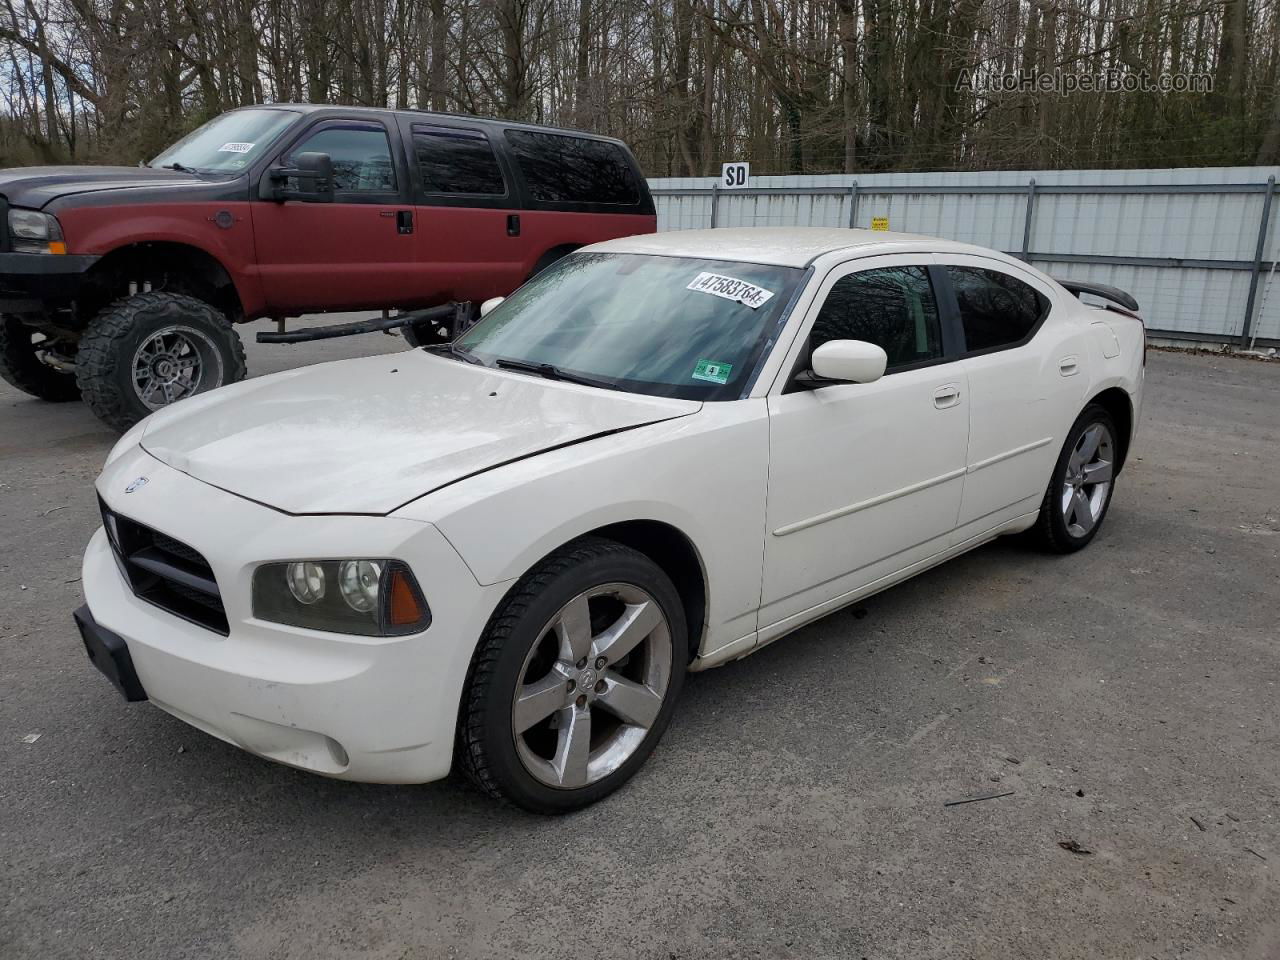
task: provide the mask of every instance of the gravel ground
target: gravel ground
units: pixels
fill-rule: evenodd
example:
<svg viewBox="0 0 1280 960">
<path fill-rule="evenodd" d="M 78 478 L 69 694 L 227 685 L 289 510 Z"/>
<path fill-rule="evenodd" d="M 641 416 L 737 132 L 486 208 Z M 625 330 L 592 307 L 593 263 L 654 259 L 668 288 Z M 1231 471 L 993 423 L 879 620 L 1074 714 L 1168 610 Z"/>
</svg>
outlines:
<svg viewBox="0 0 1280 960">
<path fill-rule="evenodd" d="M 1100 537 L 1082 555 L 1055 559 L 1003 540 L 813 625 L 741 663 L 691 677 L 671 731 L 638 777 L 610 800 L 571 817 L 546 820 L 494 805 L 456 781 L 413 788 L 332 782 L 252 758 L 146 705 L 126 705 L 85 659 L 69 615 L 80 599 L 79 556 L 97 522 L 91 484 L 113 439 L 80 404 L 45 405 L 0 386 L 0 958 L 441 958 L 448 957 L 1079 958 L 1280 957 L 1280 364 L 1153 352 L 1141 436 Z M 305 346 L 249 348 L 253 374 L 339 356 L 402 349 L 399 338 L 377 335 Z M 1008 792 L 1007 796 L 953 807 L 947 801 Z"/>
</svg>

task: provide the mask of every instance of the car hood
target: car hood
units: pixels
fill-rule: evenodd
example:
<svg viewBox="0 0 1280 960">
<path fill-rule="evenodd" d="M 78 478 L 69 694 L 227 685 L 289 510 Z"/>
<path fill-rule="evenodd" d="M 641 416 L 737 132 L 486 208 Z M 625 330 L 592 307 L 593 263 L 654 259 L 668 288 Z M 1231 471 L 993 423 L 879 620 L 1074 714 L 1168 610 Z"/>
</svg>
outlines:
<svg viewBox="0 0 1280 960">
<path fill-rule="evenodd" d="M 697 412 L 700 402 L 652 397 L 587 387 L 473 365 L 418 351 L 329 363 L 247 381 L 181 402 L 150 417 L 139 442 L 151 456 L 203 482 L 292 514 L 385 514 L 440 487 L 546 450 Z"/>
<path fill-rule="evenodd" d="M 40 166 L 0 170 L 0 195 L 5 196 L 11 206 L 39 209 L 56 199 L 75 194 L 145 187 L 165 189 L 196 185 L 202 186 L 209 183 L 192 174 L 165 169 L 84 165 L 80 166 Z"/>
</svg>

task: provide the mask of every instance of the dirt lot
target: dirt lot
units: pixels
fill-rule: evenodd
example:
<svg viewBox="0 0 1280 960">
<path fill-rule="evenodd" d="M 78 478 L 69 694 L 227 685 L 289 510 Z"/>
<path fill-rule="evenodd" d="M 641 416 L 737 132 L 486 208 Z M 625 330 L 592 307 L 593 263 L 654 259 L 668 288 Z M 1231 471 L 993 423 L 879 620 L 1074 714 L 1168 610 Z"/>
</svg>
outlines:
<svg viewBox="0 0 1280 960">
<path fill-rule="evenodd" d="M 1121 479 L 1107 526 L 1088 551 L 1065 560 L 1002 541 L 812 626 L 741 663 L 692 677 L 671 732 L 638 778 L 613 799 L 572 817 L 548 821 L 496 806 L 457 782 L 401 789 L 326 781 L 248 756 L 146 705 L 127 706 L 85 660 L 69 616 L 80 599 L 79 555 L 97 522 L 91 484 L 113 439 L 80 405 L 45 406 L 0 386 L 0 954 L 3 958 L 416 958 L 470 957 L 815 958 L 1280 958 L 1280 364 L 1153 353 L 1139 448 Z M 249 348 L 253 374 L 350 353 L 400 349 L 402 340 L 378 335 L 305 347 Z M 948 808 L 945 802 L 1007 791 L 1012 795 Z"/>
</svg>

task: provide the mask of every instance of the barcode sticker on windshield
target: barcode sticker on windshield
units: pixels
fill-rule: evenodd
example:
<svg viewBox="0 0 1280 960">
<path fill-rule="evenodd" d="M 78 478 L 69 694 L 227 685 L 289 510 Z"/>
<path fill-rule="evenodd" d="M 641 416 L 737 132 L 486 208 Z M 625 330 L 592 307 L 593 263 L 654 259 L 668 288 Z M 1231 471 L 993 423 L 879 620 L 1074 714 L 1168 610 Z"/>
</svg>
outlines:
<svg viewBox="0 0 1280 960">
<path fill-rule="evenodd" d="M 254 148 L 255 144 L 251 142 L 226 142 L 218 150 L 218 152 L 226 152 L 240 154 L 247 154 Z"/>
<path fill-rule="evenodd" d="M 732 277 L 702 271 L 688 284 L 687 289 L 710 294 L 745 304 L 755 310 L 764 304 L 775 294 L 766 289 Z"/>
</svg>

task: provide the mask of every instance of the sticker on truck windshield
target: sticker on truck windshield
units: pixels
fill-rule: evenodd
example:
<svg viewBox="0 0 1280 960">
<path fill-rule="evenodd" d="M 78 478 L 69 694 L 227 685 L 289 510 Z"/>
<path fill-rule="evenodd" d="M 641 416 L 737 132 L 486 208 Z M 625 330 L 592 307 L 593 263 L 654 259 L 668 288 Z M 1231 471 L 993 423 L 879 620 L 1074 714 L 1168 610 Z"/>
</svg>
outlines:
<svg viewBox="0 0 1280 960">
<path fill-rule="evenodd" d="M 732 371 L 732 364 L 714 362 L 701 359 L 696 363 L 692 378 L 722 385 L 726 384 Z"/>
<path fill-rule="evenodd" d="M 254 147 L 256 143 L 248 142 L 226 142 L 218 150 L 218 152 L 226 152 L 240 154 L 248 154 Z"/>
<path fill-rule="evenodd" d="M 686 289 L 710 294 L 745 304 L 753 309 L 757 309 L 764 304 L 773 296 L 773 292 L 739 279 L 703 271 L 688 285 Z"/>
</svg>

